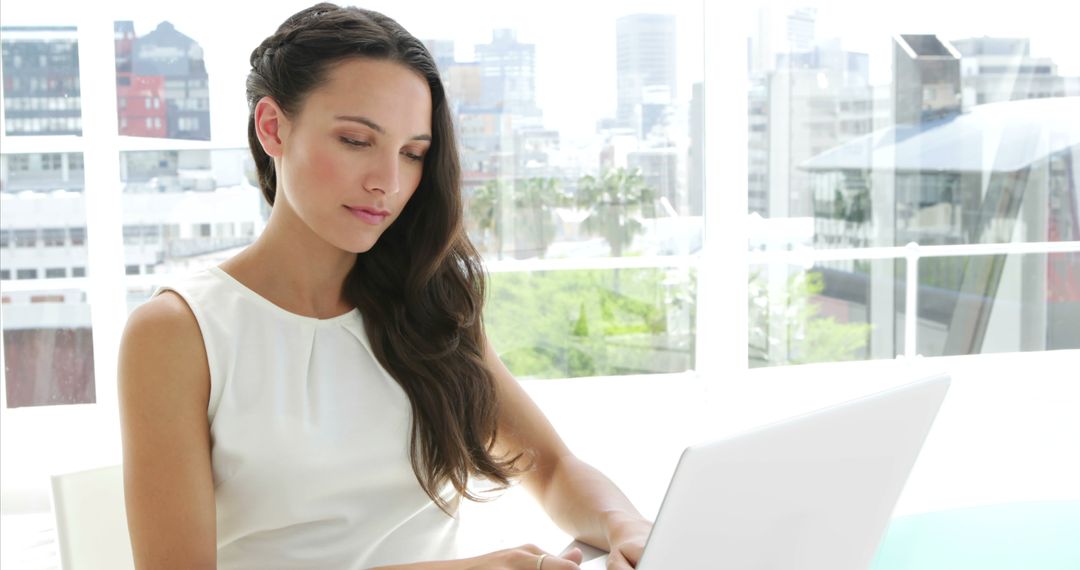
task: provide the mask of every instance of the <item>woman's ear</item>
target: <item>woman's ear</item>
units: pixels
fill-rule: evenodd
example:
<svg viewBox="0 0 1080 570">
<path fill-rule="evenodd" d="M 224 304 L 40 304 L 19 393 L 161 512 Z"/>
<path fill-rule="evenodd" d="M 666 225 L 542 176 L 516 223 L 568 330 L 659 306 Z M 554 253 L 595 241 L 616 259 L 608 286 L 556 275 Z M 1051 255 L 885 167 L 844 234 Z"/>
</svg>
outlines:
<svg viewBox="0 0 1080 570">
<path fill-rule="evenodd" d="M 259 100 L 255 108 L 254 119 L 256 134 L 265 153 L 272 157 L 279 158 L 282 154 L 283 128 L 287 127 L 287 119 L 279 105 L 271 98 L 267 96 Z"/>
</svg>

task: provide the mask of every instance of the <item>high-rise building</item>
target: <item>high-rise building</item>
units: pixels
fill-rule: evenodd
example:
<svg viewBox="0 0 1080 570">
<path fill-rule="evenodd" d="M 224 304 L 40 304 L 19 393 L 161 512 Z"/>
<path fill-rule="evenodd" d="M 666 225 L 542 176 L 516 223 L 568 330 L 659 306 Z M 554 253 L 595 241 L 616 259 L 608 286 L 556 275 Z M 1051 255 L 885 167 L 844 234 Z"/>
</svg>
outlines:
<svg viewBox="0 0 1080 570">
<path fill-rule="evenodd" d="M 617 94 L 616 120 L 620 126 L 635 128 L 640 138 L 644 138 L 661 117 L 659 111 L 648 107 L 663 107 L 675 101 L 677 94 L 676 23 L 674 15 L 658 14 L 635 14 L 619 18 L 616 22 L 616 50 Z"/>
<path fill-rule="evenodd" d="M 816 29 L 817 9 L 813 7 L 776 8 L 766 4 L 755 10 L 756 31 L 748 41 L 748 68 L 752 74 L 769 72 L 785 65 L 778 61 L 785 56 L 813 51 L 817 41 Z M 782 16 L 775 14 L 779 10 L 783 11 Z"/>
<path fill-rule="evenodd" d="M 3 26 L 0 30 L 2 34 L 3 86 L 5 121 L 5 134 L 9 136 L 34 135 L 82 135 L 79 63 L 77 33 L 75 26 L 55 26 L 25 27 Z"/>
<path fill-rule="evenodd" d="M 1030 53 L 1030 40 L 1025 38 L 1004 38 L 982 37 L 957 40 L 951 42 L 961 56 L 961 72 L 964 108 L 992 102 L 1075 95 L 1080 93 L 1068 90 L 1068 79 L 1057 74 L 1057 66 L 1050 57 L 1032 57 Z"/>
<path fill-rule="evenodd" d="M 428 50 L 436 64 L 444 81 L 450 68 L 456 61 L 455 54 L 455 45 L 453 40 L 428 39 L 424 41 L 425 46 Z"/>
<path fill-rule="evenodd" d="M 932 35 L 901 35 L 894 37 L 892 124 L 819 153 L 801 164 L 811 174 L 815 197 L 815 240 L 836 247 L 994 243 L 1075 239 L 1080 233 L 1075 217 L 1074 148 L 1068 142 L 1072 125 L 1062 118 L 1078 116 L 1075 101 L 1065 97 L 1011 100 L 1033 92 L 1008 81 L 982 93 L 998 102 L 964 108 L 963 85 L 980 86 L 977 73 L 965 78 L 962 52 L 948 40 Z M 972 256 L 924 260 L 920 265 L 919 354 L 971 354 L 1007 346 L 1029 351 L 1076 345 L 1076 326 L 1066 326 L 1060 315 L 1076 315 L 1080 302 L 1080 271 L 1075 271 L 1076 254 L 1049 254 L 1045 256 Z M 904 350 L 893 326 L 902 315 L 896 263 L 871 263 L 868 269 L 834 267 L 835 273 L 825 275 L 826 290 L 840 296 L 846 284 L 870 283 L 851 290 L 869 290 L 865 299 L 843 298 L 867 309 L 880 330 L 871 337 L 870 355 L 888 358 Z M 1022 290 L 1023 304 L 993 302 L 1008 286 Z M 994 42 L 981 40 L 964 46 L 991 59 L 1002 55 L 985 53 Z M 997 47 L 1024 50 L 1023 41 L 1005 40 Z M 1011 59 L 1014 68 L 1025 60 Z"/>
<path fill-rule="evenodd" d="M 902 34 L 894 37 L 893 49 L 894 81 L 894 122 L 899 125 L 914 125 L 959 114 L 962 102 L 960 74 L 960 53 L 946 40 L 935 35 Z"/>
<path fill-rule="evenodd" d="M 875 103 L 875 94 L 869 83 L 868 54 L 844 50 L 839 42 L 821 42 L 808 51 L 777 55 L 775 69 L 752 73 L 748 99 L 748 210 L 768 218 L 811 217 L 819 206 L 812 190 L 810 173 L 800 167 L 804 161 L 841 143 L 872 131 L 876 116 L 888 115 L 887 105 Z"/>
<path fill-rule="evenodd" d="M 475 49 L 476 58 L 479 65 L 482 83 L 481 106 L 493 111 L 528 117 L 538 117 L 540 113 L 535 96 L 535 44 L 518 42 L 515 30 L 499 29 L 493 32 L 493 38 L 490 43 L 477 45 Z"/>
</svg>

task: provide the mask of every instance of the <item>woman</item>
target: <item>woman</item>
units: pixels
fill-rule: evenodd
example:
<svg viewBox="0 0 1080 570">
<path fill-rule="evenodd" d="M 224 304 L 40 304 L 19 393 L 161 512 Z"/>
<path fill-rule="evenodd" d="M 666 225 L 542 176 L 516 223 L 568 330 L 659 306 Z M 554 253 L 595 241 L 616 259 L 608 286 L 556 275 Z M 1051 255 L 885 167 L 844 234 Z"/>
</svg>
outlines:
<svg viewBox="0 0 1080 570">
<path fill-rule="evenodd" d="M 463 230 L 458 161 L 451 118 L 436 66 L 423 45 L 392 20 L 373 12 L 321 3 L 292 16 L 253 52 L 248 80 L 249 140 L 264 197 L 273 207 L 266 229 L 251 246 L 224 263 L 160 289 L 130 316 L 121 345 L 119 379 L 128 520 L 136 564 L 141 568 L 358 568 L 566 570 L 579 567 L 580 550 L 559 558 L 529 546 L 454 561 L 454 512 L 460 497 L 478 499 L 468 485 L 471 477 L 503 487 L 520 479 L 561 527 L 580 540 L 615 552 L 612 568 L 633 568 L 651 526 L 606 477 L 574 457 L 499 359 L 485 336 L 481 319 L 485 285 L 478 257 Z"/>
</svg>

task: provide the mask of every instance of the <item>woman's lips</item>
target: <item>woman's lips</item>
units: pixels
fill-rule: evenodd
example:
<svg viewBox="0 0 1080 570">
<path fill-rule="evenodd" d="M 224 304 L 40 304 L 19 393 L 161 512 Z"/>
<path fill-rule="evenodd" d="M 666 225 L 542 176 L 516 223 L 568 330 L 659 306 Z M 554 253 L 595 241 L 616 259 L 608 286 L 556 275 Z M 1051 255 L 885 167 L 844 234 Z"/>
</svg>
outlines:
<svg viewBox="0 0 1080 570">
<path fill-rule="evenodd" d="M 366 207 L 356 208 L 345 206 L 346 209 L 355 217 L 371 225 L 377 225 L 382 223 L 389 214 L 389 212 L 382 211 Z"/>
</svg>

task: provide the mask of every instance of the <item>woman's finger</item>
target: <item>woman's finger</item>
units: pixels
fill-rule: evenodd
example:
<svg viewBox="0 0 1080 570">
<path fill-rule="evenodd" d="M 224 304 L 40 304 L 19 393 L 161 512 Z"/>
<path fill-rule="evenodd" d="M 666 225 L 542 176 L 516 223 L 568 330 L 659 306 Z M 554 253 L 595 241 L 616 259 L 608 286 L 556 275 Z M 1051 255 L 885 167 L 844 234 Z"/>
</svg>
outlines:
<svg viewBox="0 0 1080 570">
<path fill-rule="evenodd" d="M 633 570 L 636 566 L 628 561 L 626 557 L 620 552 L 611 552 L 608 557 L 607 562 L 607 570 Z"/>
</svg>

